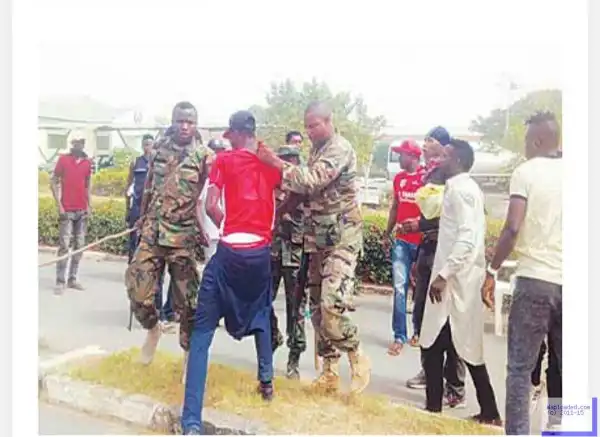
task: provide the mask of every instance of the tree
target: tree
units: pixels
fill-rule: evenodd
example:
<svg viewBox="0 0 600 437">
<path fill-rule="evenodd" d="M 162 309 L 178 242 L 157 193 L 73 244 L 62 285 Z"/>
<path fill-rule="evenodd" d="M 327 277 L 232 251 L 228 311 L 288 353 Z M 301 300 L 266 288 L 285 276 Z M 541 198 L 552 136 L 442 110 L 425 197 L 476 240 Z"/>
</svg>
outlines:
<svg viewBox="0 0 600 437">
<path fill-rule="evenodd" d="M 520 156 L 524 154 L 525 121 L 537 111 L 552 111 L 562 126 L 562 92 L 558 90 L 541 90 L 529 93 L 511 105 L 509 109 L 509 118 L 508 129 L 506 133 L 506 109 L 495 109 L 486 117 L 479 117 L 471 123 L 470 130 L 484 135 L 482 141 L 494 147 L 499 147 L 515 153 Z"/>
<path fill-rule="evenodd" d="M 290 79 L 279 83 L 272 83 L 271 88 L 266 97 L 266 106 L 255 105 L 249 109 L 255 115 L 258 125 L 258 134 L 269 146 L 276 147 L 284 143 L 286 133 L 291 130 L 304 131 L 303 120 L 304 112 L 309 103 L 316 100 L 328 102 L 331 106 L 334 113 L 334 122 L 340 133 L 353 144 L 357 153 L 358 163 L 362 165 L 368 162 L 375 139 L 385 124 L 385 119 L 381 116 L 372 117 L 368 114 L 367 106 L 361 97 L 355 97 L 347 92 L 333 93 L 326 83 L 314 80 L 305 83 L 298 89 Z"/>
</svg>

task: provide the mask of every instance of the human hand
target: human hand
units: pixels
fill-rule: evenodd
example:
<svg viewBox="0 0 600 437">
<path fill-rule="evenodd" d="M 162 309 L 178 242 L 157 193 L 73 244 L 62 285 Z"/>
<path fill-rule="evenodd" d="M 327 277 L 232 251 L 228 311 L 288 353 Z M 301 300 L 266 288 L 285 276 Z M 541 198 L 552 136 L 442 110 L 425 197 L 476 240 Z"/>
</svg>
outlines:
<svg viewBox="0 0 600 437">
<path fill-rule="evenodd" d="M 408 219 L 401 223 L 402 232 L 405 233 L 414 233 L 419 231 L 419 220 L 417 219 Z"/>
<path fill-rule="evenodd" d="M 441 302 L 442 298 L 442 294 L 446 287 L 446 280 L 438 275 L 431 284 L 429 288 L 429 293 L 430 299 L 432 303 L 437 303 Z"/>
<path fill-rule="evenodd" d="M 196 237 L 198 244 L 203 247 L 209 247 L 209 244 L 210 238 L 206 231 L 203 229 L 199 229 L 199 231 Z"/>
<path fill-rule="evenodd" d="M 259 144 L 256 154 L 259 159 L 265 164 L 273 167 L 280 168 L 280 160 L 277 156 L 275 152 L 263 144 Z"/>
<path fill-rule="evenodd" d="M 493 275 L 486 271 L 486 276 L 481 290 L 482 300 L 486 307 L 493 311 L 495 307 L 495 291 L 496 281 Z"/>
<path fill-rule="evenodd" d="M 60 202 L 58 204 L 58 212 L 60 216 L 64 215 L 65 213 L 65 212 L 64 208 Z"/>
</svg>

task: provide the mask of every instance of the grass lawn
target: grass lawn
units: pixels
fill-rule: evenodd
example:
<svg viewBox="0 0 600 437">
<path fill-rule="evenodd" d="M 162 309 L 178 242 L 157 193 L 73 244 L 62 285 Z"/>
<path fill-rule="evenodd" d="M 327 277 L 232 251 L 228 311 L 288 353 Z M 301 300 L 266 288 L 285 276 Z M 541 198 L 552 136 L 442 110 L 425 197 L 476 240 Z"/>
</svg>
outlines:
<svg viewBox="0 0 600 437">
<path fill-rule="evenodd" d="M 228 366 L 212 363 L 209 373 L 205 405 L 213 408 L 264 422 L 274 434 L 424 434 L 481 435 L 500 434 L 501 430 L 482 426 L 468 421 L 424 413 L 411 407 L 394 405 L 386 397 L 367 394 L 352 398 L 347 395 L 327 396 L 315 391 L 306 383 L 277 378 L 275 382 L 276 397 L 271 404 L 264 403 L 256 392 L 256 375 Z M 99 361 L 87 364 L 71 370 L 71 377 L 120 389 L 128 393 L 141 393 L 167 404 L 179 404 L 183 398 L 183 387 L 180 382 L 181 378 L 182 359 L 158 351 L 153 363 L 146 368 L 137 362 L 139 349 L 133 349 L 108 356 Z"/>
</svg>

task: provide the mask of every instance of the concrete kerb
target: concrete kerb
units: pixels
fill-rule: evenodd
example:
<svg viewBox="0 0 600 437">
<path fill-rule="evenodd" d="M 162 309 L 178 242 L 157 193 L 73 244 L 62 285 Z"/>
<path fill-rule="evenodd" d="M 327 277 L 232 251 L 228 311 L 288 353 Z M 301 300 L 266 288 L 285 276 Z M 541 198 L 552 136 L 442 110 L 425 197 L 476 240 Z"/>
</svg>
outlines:
<svg viewBox="0 0 600 437">
<path fill-rule="evenodd" d="M 97 347 L 89 347 L 55 357 L 45 362 L 40 363 L 39 381 L 40 393 L 48 402 L 67 405 L 72 408 L 98 416 L 111 418 L 156 432 L 167 434 L 180 434 L 181 407 L 163 404 L 141 394 L 127 394 L 120 390 L 73 379 L 65 373 L 65 366 L 91 356 L 100 356 L 109 354 Z M 268 428 L 261 422 L 247 419 L 205 407 L 203 414 L 205 433 L 219 435 L 245 435 L 268 434 Z"/>
</svg>

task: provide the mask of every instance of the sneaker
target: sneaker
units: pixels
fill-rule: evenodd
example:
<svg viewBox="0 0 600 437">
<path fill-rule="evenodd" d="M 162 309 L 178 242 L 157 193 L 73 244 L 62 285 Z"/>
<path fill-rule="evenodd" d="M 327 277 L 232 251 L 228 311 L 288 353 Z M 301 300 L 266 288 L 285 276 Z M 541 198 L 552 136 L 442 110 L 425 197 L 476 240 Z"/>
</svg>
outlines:
<svg viewBox="0 0 600 437">
<path fill-rule="evenodd" d="M 425 373 L 422 369 L 416 376 L 410 379 L 406 382 L 407 387 L 413 389 L 425 389 L 426 385 Z"/>
<path fill-rule="evenodd" d="M 78 291 L 84 291 L 85 289 L 82 284 L 81 284 L 75 280 L 69 280 L 67 283 L 67 288 L 72 289 Z"/>
<path fill-rule="evenodd" d="M 263 400 L 266 401 L 270 401 L 273 399 L 274 395 L 274 388 L 272 382 L 266 383 L 260 382 L 257 388 L 257 390 L 260 394 L 261 395 Z"/>
<path fill-rule="evenodd" d="M 203 434 L 200 428 L 198 427 L 191 427 L 183 432 L 183 435 L 203 435 Z"/>
<path fill-rule="evenodd" d="M 466 407 L 466 403 L 464 395 L 463 397 L 459 396 L 453 393 L 447 393 L 444 398 L 443 405 L 446 407 L 453 409 L 461 409 Z"/>
<path fill-rule="evenodd" d="M 60 296 L 64 294 L 66 288 L 66 284 L 64 283 L 57 283 L 54 288 L 54 295 L 56 296 Z"/>
</svg>

